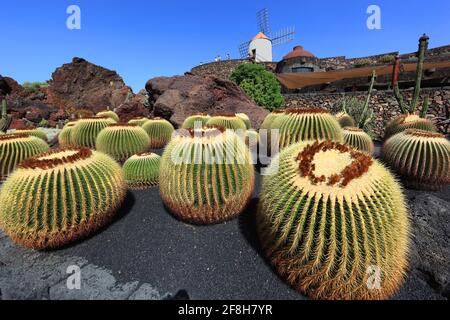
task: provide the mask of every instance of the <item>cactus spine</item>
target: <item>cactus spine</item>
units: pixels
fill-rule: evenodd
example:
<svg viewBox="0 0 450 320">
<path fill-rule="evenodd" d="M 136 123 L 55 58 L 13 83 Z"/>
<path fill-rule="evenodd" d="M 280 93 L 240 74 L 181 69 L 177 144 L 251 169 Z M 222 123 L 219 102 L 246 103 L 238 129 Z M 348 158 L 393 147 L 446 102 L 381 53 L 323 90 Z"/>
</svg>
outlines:
<svg viewBox="0 0 450 320">
<path fill-rule="evenodd" d="M 343 127 L 344 142 L 349 145 L 360 151 L 370 155 L 374 152 L 374 144 L 371 137 L 366 133 L 362 129 L 353 127 Z"/>
<path fill-rule="evenodd" d="M 158 185 L 159 181 L 160 156 L 156 154 L 152 153 L 141 153 L 143 154 L 138 154 L 131 157 L 124 163 L 123 168 L 125 179 L 127 184 L 130 189 L 144 189 L 149 187 Z"/>
<path fill-rule="evenodd" d="M 171 140 L 172 134 L 175 130 L 172 124 L 168 121 L 159 117 L 148 120 L 142 127 L 147 133 L 150 138 L 150 146 L 155 149 L 162 148 Z"/>
<path fill-rule="evenodd" d="M 235 114 L 224 114 L 226 113 L 218 115 L 212 117 L 207 121 L 206 125 L 211 126 L 220 126 L 226 128 L 224 129 L 239 130 L 244 130 L 248 129 L 244 121 Z"/>
<path fill-rule="evenodd" d="M 116 123 L 111 118 L 105 117 L 91 117 L 79 119 L 71 131 L 72 145 L 82 147 L 87 147 L 92 149 L 95 148 L 96 139 L 101 130 L 105 128 L 110 124 Z"/>
<path fill-rule="evenodd" d="M 174 215 L 183 220 L 194 223 L 203 224 L 218 223 L 235 217 L 242 212 L 252 196 L 254 185 L 254 170 L 249 151 L 242 139 L 229 129 L 222 134 L 223 127 L 207 127 L 200 130 L 192 130 L 185 134 L 177 136 L 168 144 L 161 158 L 160 177 L 160 192 L 164 203 L 170 209 Z"/>
<path fill-rule="evenodd" d="M 112 218 L 124 199 L 126 190 L 123 173 L 119 165 L 107 155 L 86 148 L 54 150 L 50 152 L 22 162 L 19 167 L 8 179 L 3 186 L 0 193 L 0 224 L 3 230 L 16 242 L 31 248 L 38 249 L 53 248 L 65 245 L 90 234 L 108 223 Z"/>
<path fill-rule="evenodd" d="M 49 148 L 48 144 L 40 138 L 26 134 L 5 134 L 0 136 L 0 180 L 5 179 L 16 167 L 20 162 L 41 153 L 46 152 Z"/>
<path fill-rule="evenodd" d="M 134 124 L 111 124 L 102 130 L 98 135 L 96 141 L 96 149 L 109 155 L 116 160 L 120 162 L 123 162 L 131 156 L 137 153 L 140 153 L 148 151 L 150 146 L 150 140 L 145 130 L 141 127 Z"/>
<path fill-rule="evenodd" d="M 185 119 L 182 125 L 182 128 L 187 129 L 192 129 L 196 123 L 199 123 L 201 128 L 202 127 L 203 127 L 211 117 L 208 114 L 204 113 L 197 113 L 190 116 Z"/>
<path fill-rule="evenodd" d="M 0 123 L 0 133 L 6 133 L 10 126 L 12 121 L 12 116 L 7 114 L 7 102 L 5 98 L 3 101 L 2 99 L 2 105 Z"/>
<path fill-rule="evenodd" d="M 116 122 L 119 122 L 120 120 L 119 116 L 114 111 L 108 110 L 107 110 L 97 113 L 97 116 L 102 117 L 106 117 L 110 118 Z"/>
<path fill-rule="evenodd" d="M 247 129 L 250 129 L 252 127 L 250 119 L 245 113 L 236 113 L 236 116 L 242 120 L 245 124 Z"/>
<path fill-rule="evenodd" d="M 261 197 L 257 214 L 257 228 L 262 247 L 280 275 L 295 288 L 313 298 L 320 299 L 384 299 L 394 294 L 401 287 L 407 267 L 407 254 L 409 228 L 405 200 L 400 186 L 387 169 L 369 156 L 339 143 L 329 141 L 321 142 L 299 143 L 282 150 L 272 162 L 272 166 L 279 163 L 279 167 L 274 175 L 263 177 Z M 375 266 L 381 273 L 380 288 L 369 288 L 367 283 L 370 272 Z"/>
<path fill-rule="evenodd" d="M 135 124 L 139 126 L 143 126 L 143 124 L 149 120 L 148 118 L 144 117 L 140 117 L 136 118 L 133 118 L 127 122 L 130 124 Z"/>
<path fill-rule="evenodd" d="M 293 109 L 288 109 L 273 122 L 271 126 L 272 129 L 279 129 L 279 142 L 280 150 L 294 143 L 302 141 L 325 140 L 331 140 L 340 142 L 343 141 L 343 135 L 341 127 L 337 121 L 326 109 L 318 108 L 291 108 Z"/>
<path fill-rule="evenodd" d="M 443 186 L 450 183 L 450 143 L 443 135 L 427 131 L 415 129 L 408 129 L 391 137 L 383 144 L 381 152 L 382 159 L 394 170 L 400 175 L 408 186 L 415 188 L 429 190 L 438 190 Z"/>
</svg>

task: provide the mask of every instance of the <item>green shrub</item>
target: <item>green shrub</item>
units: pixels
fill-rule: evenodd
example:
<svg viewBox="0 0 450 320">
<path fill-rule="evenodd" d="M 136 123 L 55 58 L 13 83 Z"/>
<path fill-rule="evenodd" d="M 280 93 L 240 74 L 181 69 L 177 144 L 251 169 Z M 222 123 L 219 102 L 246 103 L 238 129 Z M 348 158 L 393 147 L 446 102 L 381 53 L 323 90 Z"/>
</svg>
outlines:
<svg viewBox="0 0 450 320">
<path fill-rule="evenodd" d="M 281 86 L 273 73 L 266 71 L 263 65 L 243 63 L 237 66 L 231 74 L 230 79 L 236 83 L 259 105 L 271 111 L 283 105 L 284 99 L 281 93 Z"/>
<path fill-rule="evenodd" d="M 355 67 L 359 67 L 368 66 L 372 64 L 372 61 L 370 59 L 362 58 L 363 59 L 359 59 L 354 61 L 354 65 Z"/>
<path fill-rule="evenodd" d="M 365 108 L 365 102 L 355 97 L 345 97 L 336 103 L 337 110 L 344 110 L 352 118 L 353 118 L 357 126 L 362 129 L 371 136 L 373 137 L 374 119 L 375 119 L 373 109 L 371 108 Z"/>
<path fill-rule="evenodd" d="M 39 89 L 43 87 L 47 87 L 50 85 L 46 82 L 26 82 L 22 84 L 22 86 L 27 93 L 33 93 L 39 90 Z"/>
<path fill-rule="evenodd" d="M 394 55 L 385 55 L 381 57 L 380 56 L 379 62 L 382 63 L 390 63 L 394 61 L 395 57 Z"/>
</svg>

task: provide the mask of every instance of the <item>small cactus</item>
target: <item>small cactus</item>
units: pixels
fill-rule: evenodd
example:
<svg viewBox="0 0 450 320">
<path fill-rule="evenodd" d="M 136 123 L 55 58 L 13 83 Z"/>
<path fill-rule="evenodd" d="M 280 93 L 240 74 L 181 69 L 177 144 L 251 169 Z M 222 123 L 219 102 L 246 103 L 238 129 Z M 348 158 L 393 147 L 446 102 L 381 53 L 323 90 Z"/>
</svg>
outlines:
<svg viewBox="0 0 450 320">
<path fill-rule="evenodd" d="M 381 155 L 382 159 L 396 172 L 401 176 L 407 186 L 418 189 L 433 190 L 437 190 L 450 183 L 450 143 L 442 134 L 416 129 L 407 129 L 389 138 L 382 146 Z"/>
<path fill-rule="evenodd" d="M 160 156 L 156 154 L 152 153 L 143 153 L 141 154 L 137 154 L 132 156 L 124 163 L 123 168 L 125 179 L 127 184 L 130 189 L 144 189 L 149 187 L 158 185 L 159 181 Z"/>
<path fill-rule="evenodd" d="M 96 149 L 111 156 L 111 157 L 120 162 L 123 162 L 131 156 L 137 153 L 140 153 L 148 151 L 150 147 L 150 140 L 145 130 L 141 127 L 135 124 L 124 124 L 116 123 L 110 125 L 102 130 L 98 135 L 96 141 Z"/>
<path fill-rule="evenodd" d="M 279 129 L 279 142 L 280 150 L 294 143 L 303 141 L 328 140 L 343 142 L 343 136 L 342 129 L 337 121 L 326 109 L 320 108 L 293 108 L 291 109 L 286 109 L 284 113 L 277 118 L 271 125 L 271 129 Z"/>
<path fill-rule="evenodd" d="M 160 175 L 159 183 L 161 196 L 165 204 L 178 218 L 192 223 L 205 224 L 218 223 L 235 217 L 242 212 L 251 198 L 254 186 L 254 170 L 249 151 L 242 139 L 231 130 L 223 131 L 224 127 L 207 127 L 197 130 L 191 130 L 181 135 L 176 136 L 167 146 L 161 158 Z"/>
<path fill-rule="evenodd" d="M 76 121 L 70 121 L 65 125 L 61 131 L 58 136 L 58 139 L 59 147 L 68 147 L 72 145 L 72 130 L 76 123 Z"/>
<path fill-rule="evenodd" d="M 206 124 L 209 119 L 211 118 L 208 114 L 204 113 L 196 113 L 186 118 L 183 123 L 182 126 L 183 129 L 193 129 L 196 122 L 201 124 L 200 128 L 201 127 Z"/>
<path fill-rule="evenodd" d="M 156 117 L 147 121 L 142 127 L 147 133 L 150 138 L 150 148 L 157 149 L 162 148 L 171 140 L 172 134 L 175 130 L 172 124 L 168 121 L 164 119 Z"/>
<path fill-rule="evenodd" d="M 403 114 L 399 116 L 388 122 L 386 126 L 385 131 L 384 140 L 386 140 L 390 137 L 395 134 L 403 131 L 407 129 L 419 129 L 433 132 L 437 131 L 434 125 L 430 120 L 420 117 L 419 115 L 413 114 Z"/>
<path fill-rule="evenodd" d="M 7 102 L 5 98 L 3 101 L 2 99 L 2 106 L 0 118 L 0 133 L 6 133 L 10 126 L 12 122 L 12 116 L 7 114 Z"/>
<path fill-rule="evenodd" d="M 5 182 L 0 192 L 0 224 L 2 228 L 15 242 L 34 249 L 56 248 L 70 243 L 78 239 L 89 235 L 111 221 L 125 197 L 126 187 L 122 171 L 119 165 L 107 155 L 85 148 L 77 149 L 68 149 L 54 150 L 22 162 L 18 168 Z"/>
<path fill-rule="evenodd" d="M 114 111 L 108 110 L 104 110 L 106 111 L 99 112 L 98 111 L 97 116 L 102 117 L 106 117 L 110 118 L 116 122 L 119 122 L 120 120 L 119 116 Z"/>
<path fill-rule="evenodd" d="M 277 173 L 263 177 L 261 196 L 256 219 L 258 234 L 264 251 L 280 275 L 296 289 L 315 299 L 385 299 L 396 293 L 401 286 L 407 269 L 407 251 L 409 240 L 409 225 L 405 199 L 401 187 L 389 171 L 382 165 L 371 157 L 340 143 L 328 141 L 298 143 L 282 150 L 272 161 L 271 167 L 278 165 Z M 379 270 L 379 286 L 372 288 L 368 284 L 375 270 Z"/>
<path fill-rule="evenodd" d="M 260 129 L 263 129 L 267 130 L 271 129 L 271 124 L 272 126 L 273 121 L 285 112 L 285 109 L 275 109 L 265 117 L 265 118 L 260 126 Z"/>
<path fill-rule="evenodd" d="M 355 125 L 355 121 L 350 115 L 345 112 L 340 112 L 335 115 L 335 117 L 336 119 L 342 128 L 347 127 L 354 127 Z"/>
<path fill-rule="evenodd" d="M 113 119 L 106 117 L 102 117 L 97 116 L 93 117 L 90 117 L 79 119 L 71 131 L 71 139 L 72 145 L 80 147 L 87 147 L 92 149 L 95 148 L 96 139 L 101 130 L 105 128 L 110 124 L 116 123 Z"/>
<path fill-rule="evenodd" d="M 212 117 L 207 121 L 206 125 L 211 126 L 221 126 L 225 128 L 226 129 L 237 130 L 241 129 L 246 131 L 247 127 L 244 121 L 240 118 L 234 114 L 230 113 L 231 114 L 227 114 L 223 113 L 225 114 L 220 114 Z"/>
<path fill-rule="evenodd" d="M 16 167 L 20 162 L 41 153 L 46 152 L 49 148 L 48 144 L 40 138 L 26 134 L 12 133 L 14 134 L 5 134 L 0 136 L 0 180 L 5 179 Z"/>
<path fill-rule="evenodd" d="M 139 126 L 143 126 L 143 124 L 149 120 L 149 118 L 143 117 L 136 117 L 138 118 L 133 118 L 128 121 L 129 124 L 135 124 Z"/>
<path fill-rule="evenodd" d="M 344 142 L 347 144 L 358 150 L 368 154 L 372 155 L 374 148 L 374 144 L 371 137 L 366 133 L 362 129 L 354 127 L 343 127 Z"/>
<path fill-rule="evenodd" d="M 250 129 L 252 127 L 250 119 L 245 113 L 236 113 L 236 116 L 240 118 L 245 124 L 247 129 Z"/>
<path fill-rule="evenodd" d="M 45 132 L 39 129 L 23 129 L 21 130 L 17 130 L 13 133 L 17 133 L 22 134 L 20 133 L 31 135 L 39 138 L 45 141 L 46 142 L 48 142 L 48 140 L 47 136 Z"/>
</svg>

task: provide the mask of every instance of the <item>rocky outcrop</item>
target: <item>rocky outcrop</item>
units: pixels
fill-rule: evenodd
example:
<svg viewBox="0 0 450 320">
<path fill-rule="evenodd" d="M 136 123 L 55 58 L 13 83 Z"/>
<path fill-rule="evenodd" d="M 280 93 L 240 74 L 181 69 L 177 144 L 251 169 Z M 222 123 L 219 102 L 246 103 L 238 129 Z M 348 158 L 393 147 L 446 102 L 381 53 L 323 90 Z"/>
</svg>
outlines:
<svg viewBox="0 0 450 320">
<path fill-rule="evenodd" d="M 153 114 L 167 119 L 177 126 L 180 126 L 186 117 L 194 113 L 201 112 L 205 112 L 213 115 L 222 113 L 239 112 L 245 113 L 250 117 L 253 127 L 258 128 L 260 124 L 269 112 L 263 108 L 258 106 L 251 100 L 246 95 L 236 84 L 230 81 L 210 76 L 205 77 L 188 74 L 183 76 L 167 77 L 159 77 L 151 79 L 146 83 L 146 87 L 149 97 L 149 103 Z"/>
<path fill-rule="evenodd" d="M 75 109 L 85 109 L 90 110 L 94 113 L 105 110 L 108 106 L 112 109 L 119 107 L 123 103 L 124 103 L 131 92 L 130 88 L 126 86 L 122 78 L 115 72 L 93 64 L 81 58 L 73 58 L 71 63 L 65 64 L 55 70 L 52 74 L 52 78 L 47 89 L 46 103 L 55 107 L 69 111 Z"/>
</svg>

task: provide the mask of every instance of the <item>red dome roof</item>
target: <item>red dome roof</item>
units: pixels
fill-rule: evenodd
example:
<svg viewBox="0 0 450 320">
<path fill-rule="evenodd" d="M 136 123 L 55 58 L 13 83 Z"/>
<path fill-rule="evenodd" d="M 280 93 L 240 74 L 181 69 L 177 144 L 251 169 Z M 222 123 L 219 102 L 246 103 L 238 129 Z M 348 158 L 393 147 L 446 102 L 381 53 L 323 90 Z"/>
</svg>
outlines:
<svg viewBox="0 0 450 320">
<path fill-rule="evenodd" d="M 315 57 L 313 54 L 305 50 L 304 49 L 302 46 L 295 46 L 293 49 L 293 50 L 283 57 L 283 59 L 287 59 L 297 57 Z"/>
</svg>

